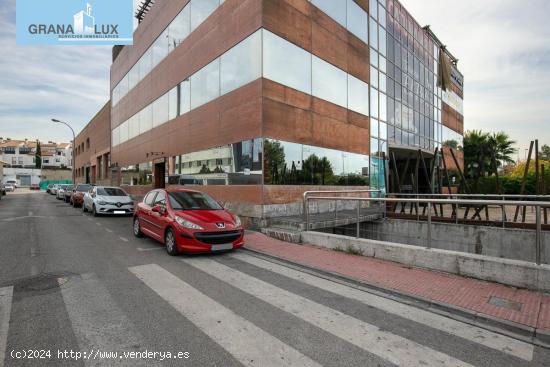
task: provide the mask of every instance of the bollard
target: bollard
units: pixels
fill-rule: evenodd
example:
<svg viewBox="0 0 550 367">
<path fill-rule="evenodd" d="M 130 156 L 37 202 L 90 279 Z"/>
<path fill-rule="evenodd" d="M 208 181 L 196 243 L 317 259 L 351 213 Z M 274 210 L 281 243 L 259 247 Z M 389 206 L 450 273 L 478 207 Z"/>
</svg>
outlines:
<svg viewBox="0 0 550 367">
<path fill-rule="evenodd" d="M 359 239 L 360 237 L 360 202 L 361 204 L 360 200 L 357 200 L 357 215 L 356 232 L 356 238 Z"/>
<path fill-rule="evenodd" d="M 541 217 L 540 208 L 539 206 L 535 206 L 536 214 L 536 263 L 537 265 L 541 265 L 541 255 L 542 250 L 541 241 Z"/>
<path fill-rule="evenodd" d="M 309 205 L 307 196 L 305 197 L 304 198 L 304 206 L 305 224 L 305 231 L 307 232 L 309 229 Z"/>
<path fill-rule="evenodd" d="M 502 228 L 505 228 L 506 226 L 506 217 L 505 210 L 505 206 L 504 203 L 501 207 L 502 213 Z"/>
<path fill-rule="evenodd" d="M 427 238 L 427 248 L 430 249 L 431 249 L 432 239 L 432 230 L 431 226 L 432 218 L 432 209 L 430 204 L 428 204 L 428 222 L 427 227 L 428 225 Z"/>
</svg>

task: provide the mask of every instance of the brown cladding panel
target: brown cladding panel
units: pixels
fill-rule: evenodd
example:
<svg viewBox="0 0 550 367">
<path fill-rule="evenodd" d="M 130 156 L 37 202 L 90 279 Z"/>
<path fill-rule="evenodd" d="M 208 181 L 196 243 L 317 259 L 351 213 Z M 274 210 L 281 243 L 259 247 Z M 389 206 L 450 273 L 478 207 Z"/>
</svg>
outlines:
<svg viewBox="0 0 550 367">
<path fill-rule="evenodd" d="M 88 165 L 95 165 L 97 157 L 98 156 L 109 152 L 111 143 L 110 114 L 110 102 L 107 102 L 102 108 L 82 130 L 75 138 L 77 150 L 75 153 L 75 168 L 80 168 Z M 86 145 L 89 138 L 89 149 Z M 82 144 L 84 144 L 84 150 L 81 150 Z"/>
</svg>

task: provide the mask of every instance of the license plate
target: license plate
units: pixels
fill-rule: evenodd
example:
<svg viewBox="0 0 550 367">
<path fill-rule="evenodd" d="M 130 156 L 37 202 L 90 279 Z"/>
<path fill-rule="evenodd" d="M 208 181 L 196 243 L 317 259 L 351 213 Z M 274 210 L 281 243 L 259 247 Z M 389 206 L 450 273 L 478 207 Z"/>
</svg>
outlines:
<svg viewBox="0 0 550 367">
<path fill-rule="evenodd" d="M 216 251 L 227 250 L 233 249 L 233 244 L 231 243 L 228 244 L 212 245 L 212 251 Z"/>
<path fill-rule="evenodd" d="M 126 214 L 126 211 L 116 211 L 115 209 L 114 214 Z"/>
</svg>

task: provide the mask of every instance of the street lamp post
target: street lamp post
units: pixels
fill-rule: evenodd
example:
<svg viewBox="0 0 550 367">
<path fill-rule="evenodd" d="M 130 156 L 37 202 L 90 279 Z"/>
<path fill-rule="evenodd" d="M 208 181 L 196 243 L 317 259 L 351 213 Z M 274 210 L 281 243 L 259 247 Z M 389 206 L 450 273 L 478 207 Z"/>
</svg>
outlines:
<svg viewBox="0 0 550 367">
<path fill-rule="evenodd" d="M 75 165 L 76 164 L 75 159 L 75 142 L 76 144 L 75 137 L 75 133 L 73 129 L 68 123 L 55 119 L 51 119 L 52 122 L 64 124 L 71 129 L 73 135 L 72 150 L 72 165 L 71 163 L 72 169 L 72 180 L 73 185 L 76 185 Z"/>
</svg>

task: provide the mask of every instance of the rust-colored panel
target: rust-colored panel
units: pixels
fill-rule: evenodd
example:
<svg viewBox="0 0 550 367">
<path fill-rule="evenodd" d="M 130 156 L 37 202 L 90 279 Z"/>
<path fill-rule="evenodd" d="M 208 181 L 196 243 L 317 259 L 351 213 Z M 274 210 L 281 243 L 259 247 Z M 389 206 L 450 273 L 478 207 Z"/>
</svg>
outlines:
<svg viewBox="0 0 550 367">
<path fill-rule="evenodd" d="M 269 137 L 297 143 L 310 143 L 313 129 L 311 112 L 296 108 L 283 103 L 264 98 L 263 101 L 263 133 L 264 137 Z"/>
<path fill-rule="evenodd" d="M 311 20 L 307 15 L 285 1 L 277 0 L 263 0 L 263 27 L 297 45 L 306 50 L 311 51 Z M 305 9 L 307 4 L 303 4 L 302 4 Z"/>
<path fill-rule="evenodd" d="M 340 121 L 347 122 L 347 116 L 348 110 L 345 108 L 329 102 L 323 100 L 315 97 L 313 97 L 312 112 L 320 115 L 329 117 Z"/>
<path fill-rule="evenodd" d="M 312 22 L 312 53 L 319 57 L 343 70 L 347 70 L 348 63 L 347 60 L 347 42 L 342 41 L 338 36 L 337 28 L 342 27 L 331 20 L 326 22 L 323 26 L 316 22 Z M 326 28 L 326 24 L 330 25 L 332 27 Z M 326 17 L 322 12 L 321 14 Z"/>
<path fill-rule="evenodd" d="M 109 153 L 111 142 L 110 114 L 111 106 L 109 101 L 102 108 L 90 121 L 75 138 L 75 168 L 77 169 L 82 168 L 88 165 L 95 165 L 98 157 Z M 87 141 L 89 141 L 89 146 L 88 148 Z M 83 145 L 85 149 L 81 149 Z"/>
</svg>

